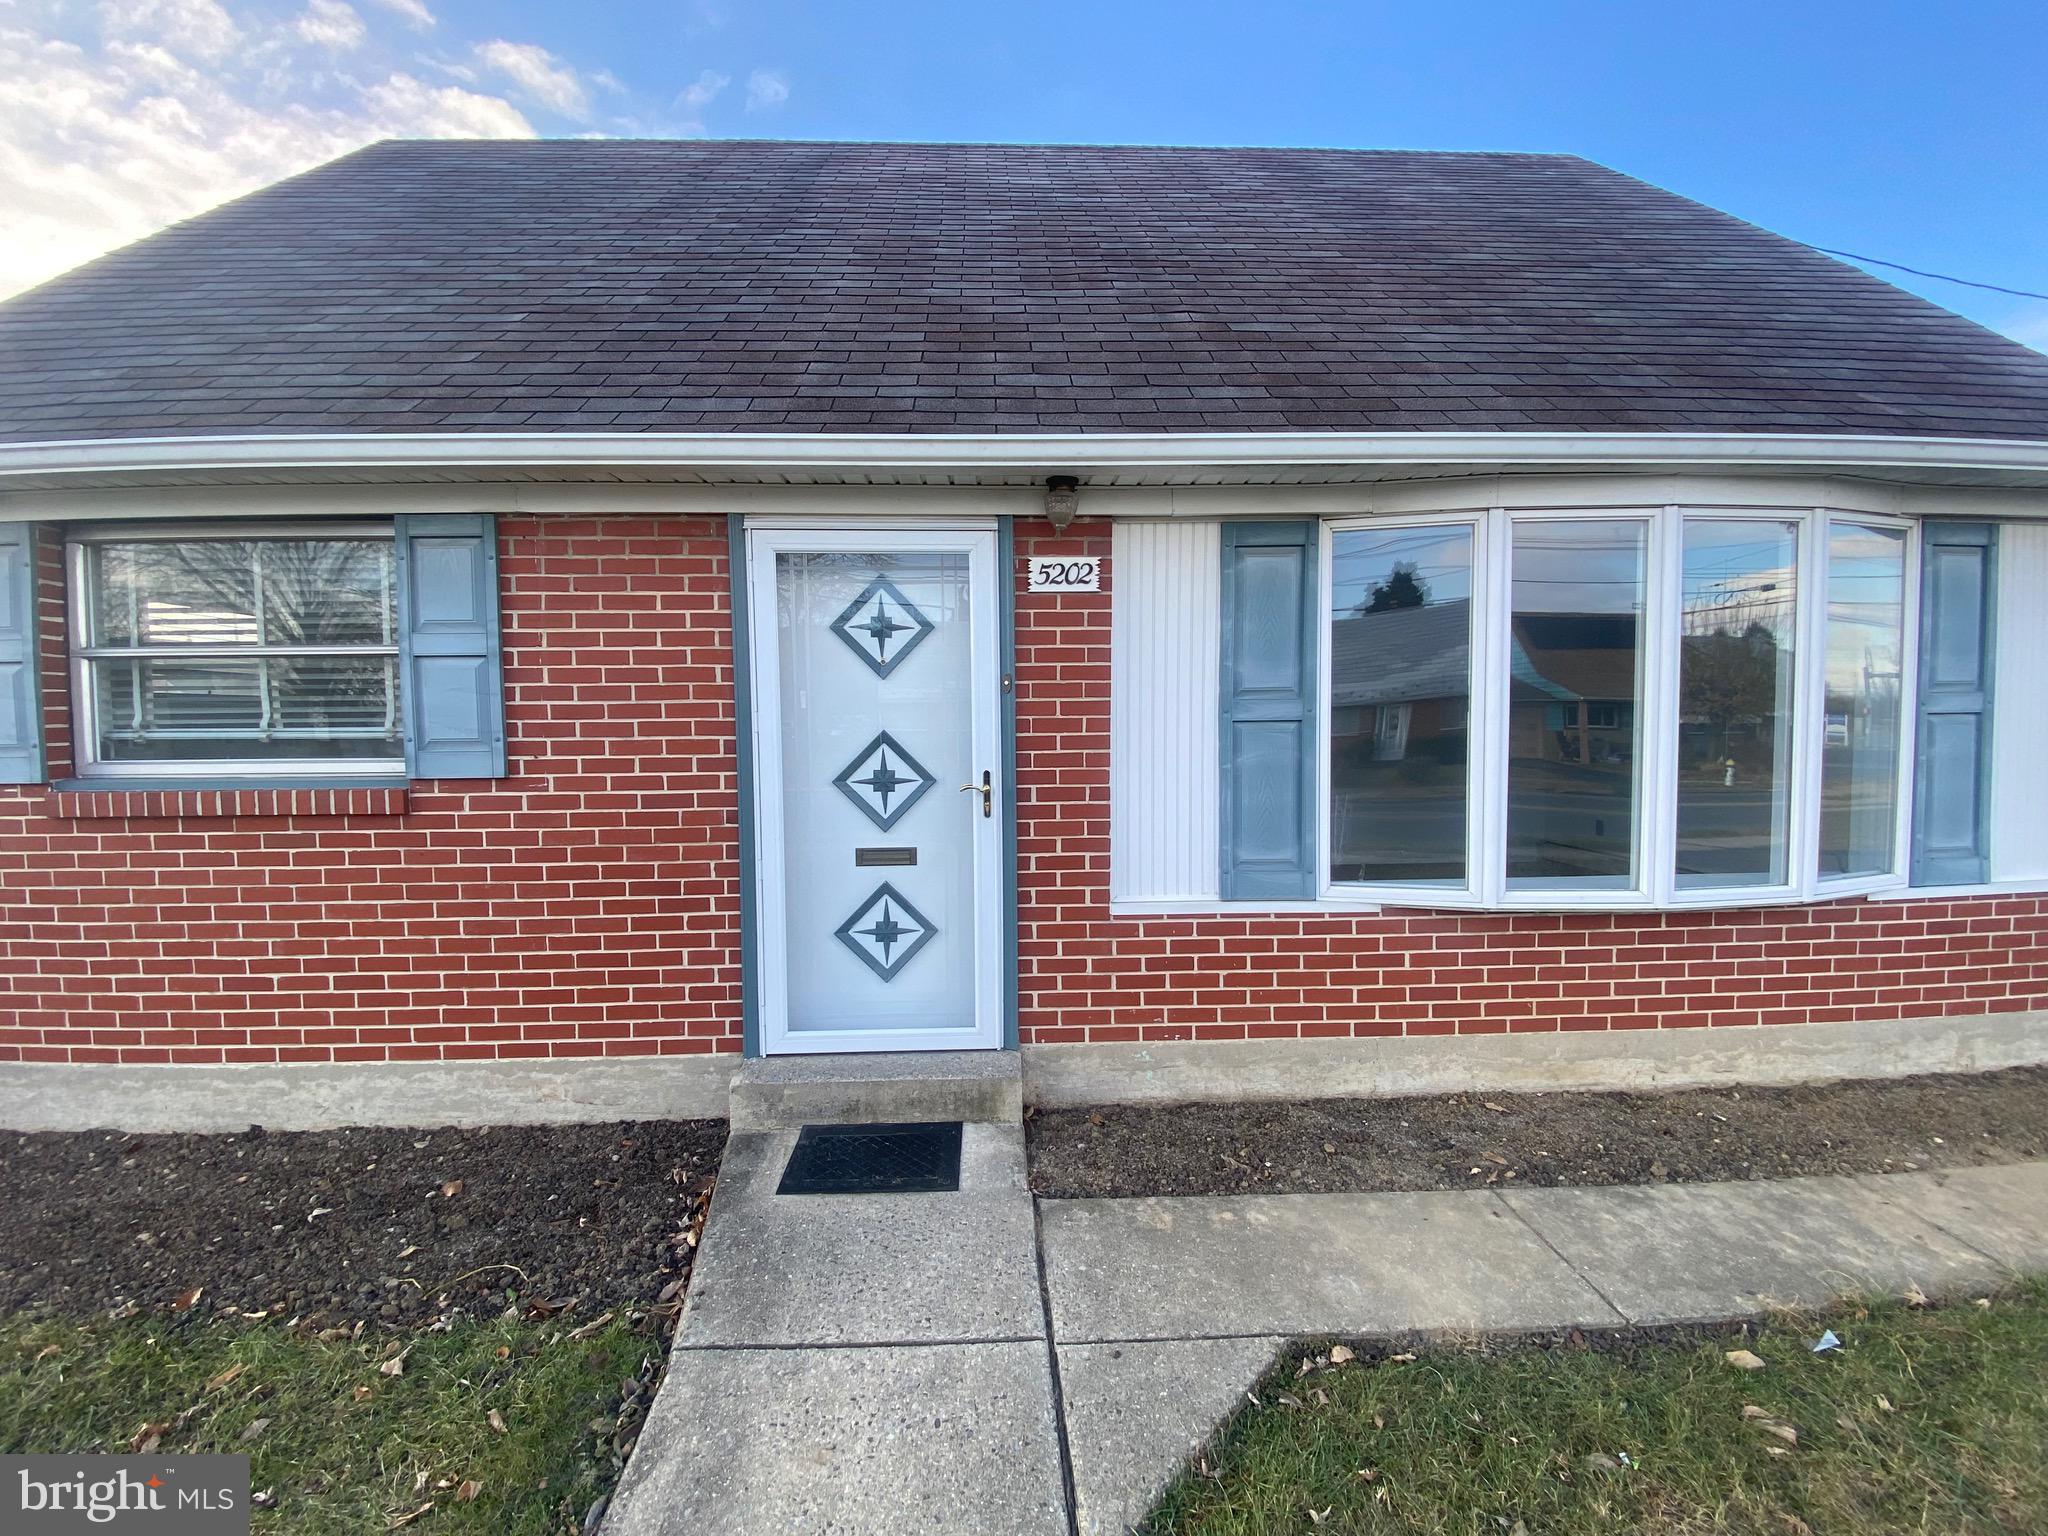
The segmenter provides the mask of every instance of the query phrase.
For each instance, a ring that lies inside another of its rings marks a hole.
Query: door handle
[[[959,792],[978,792],[982,799],[982,813],[985,818],[992,817],[993,793],[991,773],[984,769],[979,784],[971,783],[959,786]]]

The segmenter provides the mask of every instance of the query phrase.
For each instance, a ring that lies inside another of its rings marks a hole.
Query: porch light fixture
[[[1055,531],[1064,531],[1074,519],[1078,510],[1078,478],[1071,475],[1053,475],[1046,478],[1045,512]]]

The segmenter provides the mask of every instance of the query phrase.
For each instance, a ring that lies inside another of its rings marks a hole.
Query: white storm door
[[[1001,834],[1008,808],[1000,754],[996,539],[987,531],[760,529],[748,532],[756,802],[759,1024],[764,1054],[991,1049],[1002,1044]]]

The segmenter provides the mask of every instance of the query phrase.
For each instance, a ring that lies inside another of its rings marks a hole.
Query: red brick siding
[[[428,782],[377,800],[119,798],[0,789],[0,1060],[247,1062],[617,1055],[737,1050],[740,1030],[732,668],[725,526],[716,519],[500,519],[512,778],[500,783]],[[2010,1011],[2048,1004],[2048,903],[2028,897],[1657,915],[1320,915],[1112,919],[1108,912],[1109,595],[1016,595],[1021,1016],[1027,1042],[1669,1027]],[[70,772],[61,570],[53,540],[41,560],[47,718],[53,778]],[[1107,528],[1085,522],[1061,537],[1036,521],[1018,528],[1018,555],[1108,555]]]
[[[228,807],[157,796],[56,796],[49,791],[0,789],[0,1059],[150,1062],[247,1062],[625,1055],[738,1049],[740,1023],[731,637],[725,523],[711,519],[616,520],[500,519],[507,698],[513,777],[501,782],[423,782],[397,798],[267,797]],[[42,602],[52,777],[70,772],[61,573],[54,540],[44,540]]]

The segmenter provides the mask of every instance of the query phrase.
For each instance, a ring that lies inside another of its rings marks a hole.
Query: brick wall
[[[394,799],[365,792],[182,796],[67,795],[0,788],[0,1059],[207,1063],[663,1054],[738,1049],[740,1022],[731,638],[725,523],[710,519],[614,520],[500,518],[510,778],[501,782],[420,782]],[[52,778],[70,772],[61,575],[54,540],[44,540],[42,610]]]
[[[737,1050],[740,1030],[732,668],[725,525],[714,519],[500,518],[511,778],[500,783],[424,782],[399,793],[85,796],[0,788],[0,1060],[251,1062],[619,1055]],[[1026,1042],[1666,1027],[1989,1012],[2048,1006],[2048,903],[2029,897],[1658,915],[1382,915],[1109,918],[1109,594],[1016,595],[1021,1019]],[[42,599],[53,777],[70,771],[60,563],[45,540]],[[1108,558],[1108,528],[1084,521],[1062,537],[1038,521],[1018,527],[1018,553]]]

